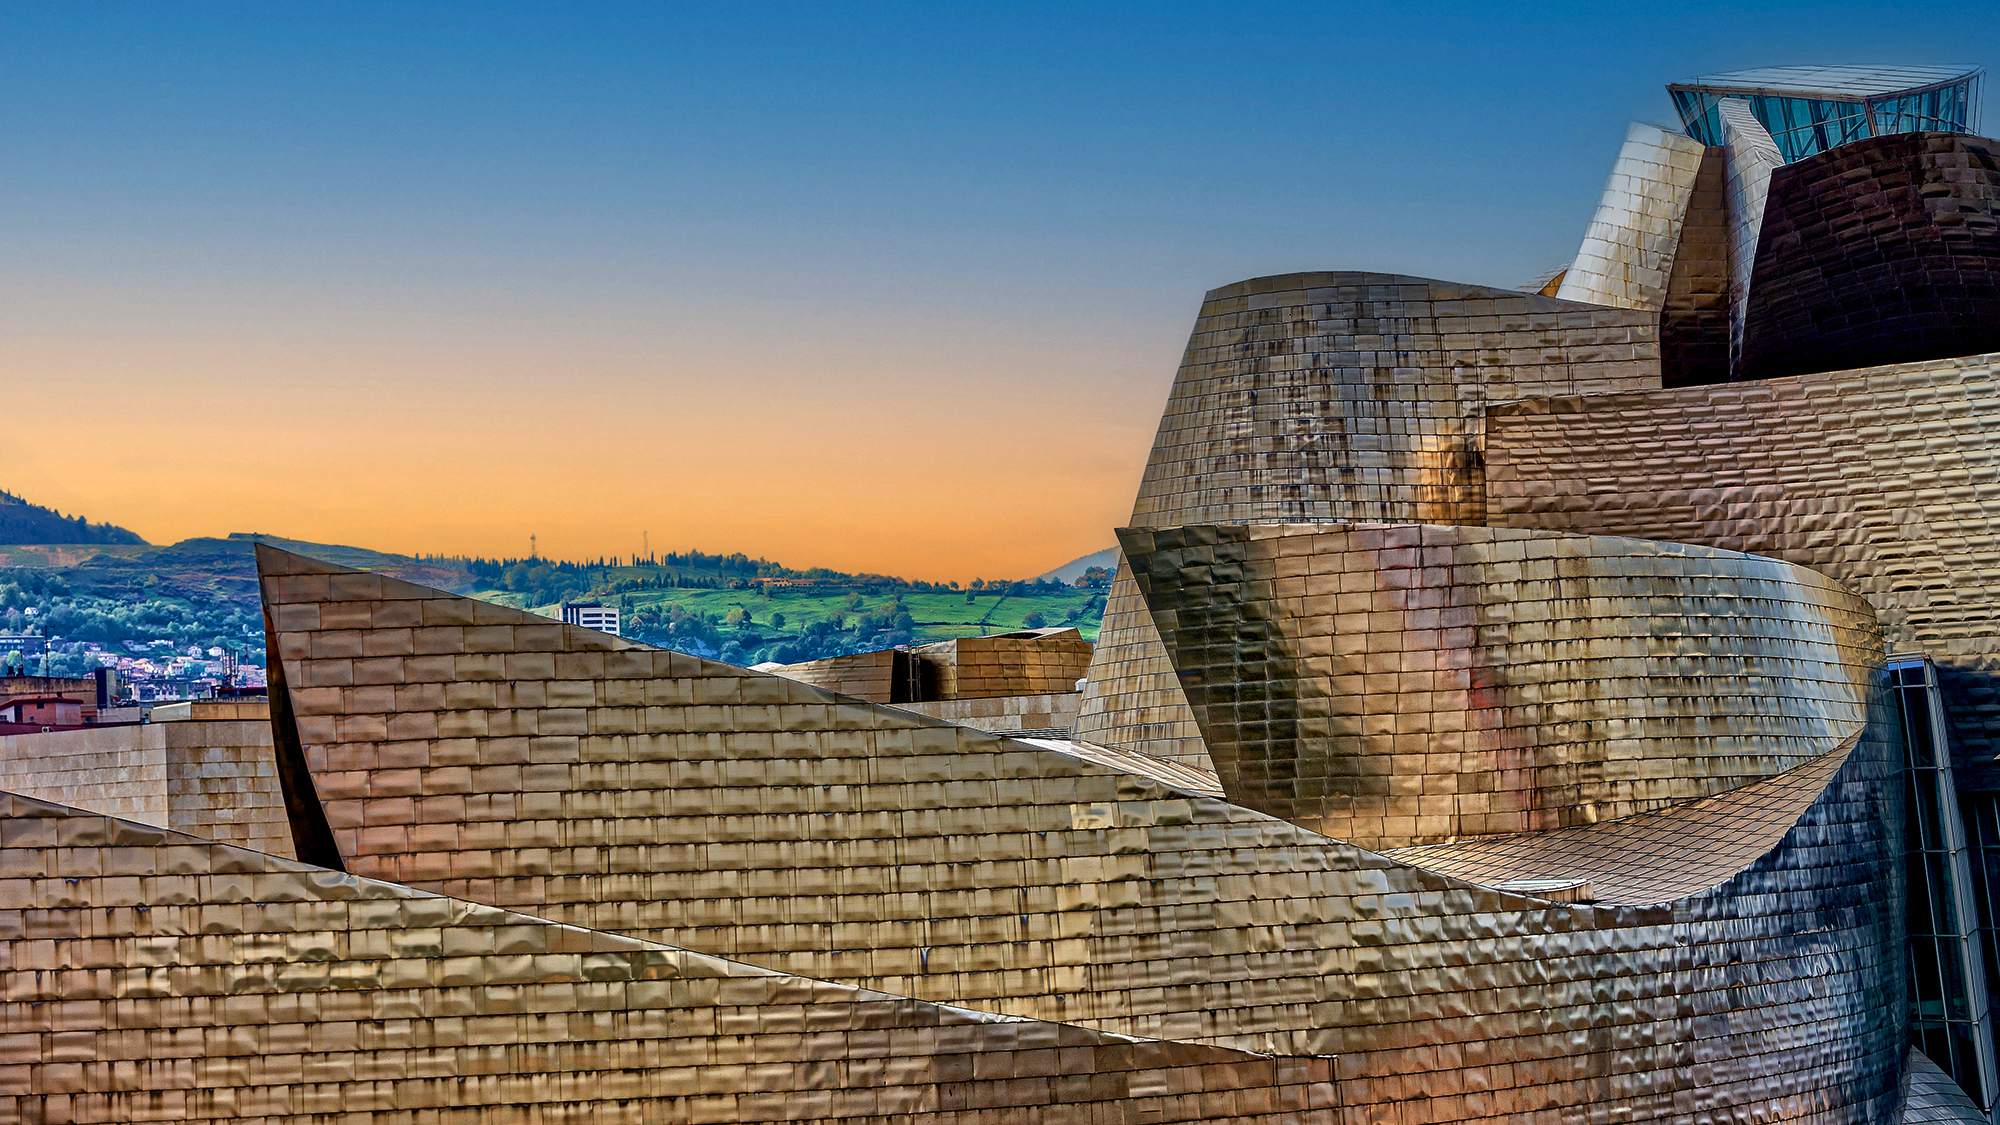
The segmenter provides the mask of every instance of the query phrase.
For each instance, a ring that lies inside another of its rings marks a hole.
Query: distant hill
[[[0,545],[25,545],[145,544],[145,540],[129,530],[106,523],[94,524],[82,517],[68,517],[57,511],[31,503],[10,493],[0,491]]]
[[[1072,584],[1089,569],[1095,567],[1110,569],[1117,565],[1118,549],[1114,546],[1073,560],[1051,571],[1039,576],[1037,580],[1051,580]]]
[[[921,642],[1050,626],[1072,626],[1094,639],[1107,594],[1071,584],[1086,566],[1114,563],[1115,549],[1084,557],[1041,580],[975,581],[963,586],[817,568],[793,569],[763,558],[688,550],[621,559],[565,560],[400,554],[244,532],[153,546],[126,529],[65,516],[0,491],[0,623],[49,637],[48,674],[78,675],[105,659],[194,659],[226,651],[251,665],[262,665],[265,650],[253,546],[260,541],[312,557],[549,615],[563,599],[600,599],[621,608],[625,635],[664,647],[746,666],[765,661],[787,663]]]

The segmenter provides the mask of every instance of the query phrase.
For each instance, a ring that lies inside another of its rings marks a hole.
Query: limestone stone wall
[[[278,780],[267,706],[261,703],[198,704],[194,715],[223,714],[229,718],[198,718],[0,737],[0,790],[246,846],[289,858],[295,855],[291,829]]]
[[[1015,695],[894,704],[900,709],[954,724],[997,733],[1029,731],[1041,733],[1070,732],[1074,727],[1081,698],[1079,691],[1063,693]]]

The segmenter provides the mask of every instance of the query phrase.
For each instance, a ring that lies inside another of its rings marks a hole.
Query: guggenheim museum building
[[[787,675],[734,667],[264,546],[258,556],[269,656],[269,701],[194,704],[180,721],[0,737],[0,1123],[214,1122],[397,1125],[822,1122],[940,1125],[1835,1123],[2000,1122],[1993,1005],[2000,822],[2000,143],[1978,137],[1979,68],[1811,65],[1704,76],[1667,87],[1678,125],[1632,124],[1572,261],[1523,289],[1343,270],[1254,278],[1208,292],[1173,380],[1069,727],[998,734]]]

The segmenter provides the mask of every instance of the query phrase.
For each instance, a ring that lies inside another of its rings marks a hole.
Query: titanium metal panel
[[[1822,758],[1866,724],[1881,644],[1868,603],[1817,573],[1774,560],[1670,543],[1475,527],[1323,525],[1193,527],[1120,533],[1120,540],[1186,692],[1230,800],[1375,851],[1596,824],[1723,793]]]
[[[1686,211],[1691,200],[1705,147],[1699,141],[1636,121],[1631,125],[1577,255],[1564,274],[1555,296],[1561,299],[1618,308],[1660,310],[1663,306]]]
[[[1595,307],[1522,292],[1394,275],[1343,272],[1282,275],[1243,282],[1208,293],[1173,385],[1130,521],[1133,527],[1326,519],[1482,523],[1485,497],[1478,452],[1483,405],[1490,400],[1660,386],[1657,312]],[[1127,569],[1122,563],[1112,585],[1078,720],[1078,737],[1208,767],[1197,729]]]
[[[1755,272],[1747,284],[1741,376],[1757,378],[1964,356],[2000,350],[2000,144],[1957,134],[1911,132],[1857,142],[1777,170],[1771,178]]]
[[[1742,101],[1726,98],[1717,109],[1722,130],[1720,142],[1725,151],[1726,191],[1725,208],[1730,230],[1731,373],[1741,371],[1746,319],[1760,247],[1771,177],[1785,162],[1772,138]]]
[[[2000,486],[1993,467],[2000,442],[2000,356],[1971,357],[1662,391],[1542,399],[1495,405],[1486,414],[1486,475],[1492,524],[1586,534],[1637,535],[1761,554],[1813,568],[1846,584],[1871,602],[1894,649],[1929,654],[1937,663],[1962,781],[1979,788],[2000,785],[2000,609]]]
[[[542,1121],[680,1123],[831,1122],[987,1125],[1001,1121],[1317,1123],[1337,1125],[1331,1059],[1274,1059],[1210,1046],[1142,1040],[935,1005],[799,977],[338,873],[146,826],[0,792],[0,1121],[69,1123],[363,1121],[376,1125]]]
[[[265,549],[258,553],[286,699],[342,858],[352,870],[550,919],[937,1003],[1268,1054],[1334,1056],[1338,1103],[1356,1120],[1661,1120],[1882,1122],[1898,1110],[1903,1069],[1900,755],[1874,714],[1831,779],[1771,848],[1702,893],[1646,907],[1566,902],[1445,877],[1300,828],[1130,768],[924,720],[755,673]],[[1739,846],[1726,835],[1683,842],[1702,855]]]
[[[1731,341],[1730,266],[1732,242],[1727,205],[1727,148],[1705,148],[1685,212],[1661,317],[1662,384],[1671,387],[1729,381]]]

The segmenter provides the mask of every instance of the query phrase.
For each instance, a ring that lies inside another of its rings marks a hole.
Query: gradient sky
[[[941,580],[1030,575],[1104,545],[1126,516],[1173,371],[1204,290],[1243,278],[1306,269],[1376,269],[1514,287],[1570,257],[1629,120],[1671,120],[1663,84],[1695,73],[1798,62],[2000,63],[1991,4],[1480,4],[990,5],[12,4],[0,9],[0,362],[7,378],[0,488],[161,541],[247,530],[406,552],[542,553],[567,558],[691,547]]]

